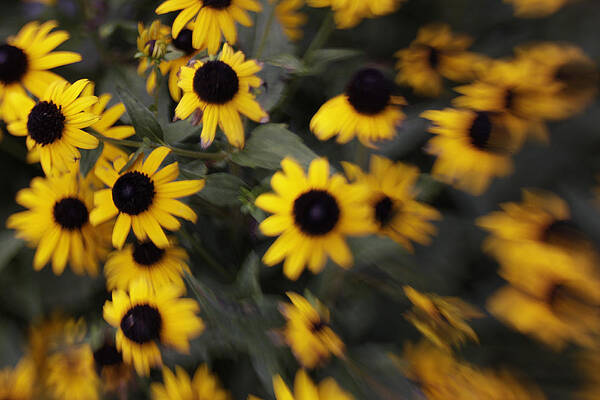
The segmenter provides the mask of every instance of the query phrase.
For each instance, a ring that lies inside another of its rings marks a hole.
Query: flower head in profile
[[[138,54],[135,56],[140,58],[137,71],[139,75],[144,75],[148,69],[151,69],[146,81],[146,89],[149,94],[153,94],[157,81],[157,67],[162,75],[166,74],[169,68],[169,62],[163,60],[167,52],[167,46],[171,40],[169,27],[161,24],[160,20],[154,20],[149,27],[145,27],[143,23],[138,23],[138,33],[137,42]]]
[[[245,60],[245,56],[241,51],[235,52],[228,44],[224,44],[223,50],[217,59],[203,62],[195,61],[191,66],[183,66],[180,70],[179,86],[183,91],[183,96],[176,108],[175,114],[178,119],[184,119],[194,113],[194,123],[203,123],[201,136],[202,146],[207,148],[213,141],[216,133],[217,125],[221,128],[231,145],[242,149],[245,141],[244,130],[240,113],[257,122],[268,122],[268,116],[256,100],[250,89],[260,86],[262,82],[255,74],[262,68],[255,60]]]
[[[204,330],[204,324],[201,318],[196,315],[199,310],[198,304],[192,299],[182,299],[183,289],[168,285],[153,289],[146,280],[140,279],[131,284],[128,293],[122,290],[116,290],[112,292],[112,300],[105,303],[103,311],[104,319],[111,325],[117,329],[116,338],[116,348],[120,351],[125,362],[134,366],[136,371],[139,375],[148,375],[151,367],[162,365],[162,358],[158,345],[170,346],[181,352],[189,353],[189,340],[199,335]]]
[[[403,315],[410,322],[429,340],[437,346],[446,350],[451,350],[452,346],[461,344],[469,340],[478,341],[477,333],[465,322],[470,319],[483,317],[482,313],[474,307],[455,297],[443,297],[429,293],[421,293],[409,286],[404,286],[404,293],[413,305],[412,309]]]
[[[396,65],[398,72],[396,79],[397,83],[407,85],[413,88],[416,93],[421,95],[435,97],[439,96],[443,90],[444,78],[456,81],[466,81],[474,78],[477,65],[485,61],[484,57],[467,51],[473,40],[467,35],[453,33],[447,24],[430,24],[419,29],[417,37],[408,48],[400,50],[395,54],[399,59]]]
[[[34,21],[23,26],[17,35],[8,38],[4,43],[0,44],[0,118],[7,120],[14,120],[14,114],[19,111],[20,105],[10,105],[5,102],[8,94],[17,94],[24,95],[28,92],[39,98],[43,96],[47,88],[52,82],[63,79],[56,74],[50,71],[51,69],[81,61],[81,56],[77,53],[66,51],[52,51],[69,38],[69,33],[65,31],[51,31],[58,26],[56,21],[49,21],[42,24]]]
[[[47,368],[46,384],[55,398],[67,400],[78,400],[83,399],[96,400],[99,398],[100,380],[95,369],[93,354],[89,344],[74,344],[51,355],[48,359]]]
[[[376,233],[389,237],[401,244],[409,251],[414,250],[410,240],[423,244],[429,244],[431,240],[430,235],[435,233],[435,227],[428,221],[442,218],[440,213],[432,207],[415,200],[416,193],[415,184],[419,176],[419,170],[415,167],[400,163],[394,163],[390,160],[380,156],[372,155],[370,161],[370,170],[367,174],[356,165],[346,162],[341,162],[345,172],[350,181],[366,185],[370,191],[370,198],[368,202],[371,210],[371,219]]]
[[[0,398],[4,399],[25,400],[34,400],[34,384],[36,377],[36,372],[34,362],[29,358],[22,358],[14,368],[6,367],[0,370]]]
[[[256,0],[166,0],[157,7],[155,11],[158,15],[181,10],[173,22],[172,29],[173,38],[177,36],[190,20],[194,19],[195,25],[193,29],[192,40],[193,47],[197,49],[207,49],[210,55],[218,53],[223,35],[228,43],[234,45],[237,40],[236,22],[246,26],[252,26],[252,20],[246,11],[260,12],[262,8],[260,2]]]
[[[538,18],[550,15],[554,13],[572,0],[504,0],[505,3],[513,4],[515,15],[522,18]]]
[[[112,165],[105,165],[95,169],[95,174],[110,188],[97,191],[94,195],[95,208],[90,214],[90,220],[94,226],[116,217],[112,238],[113,246],[120,249],[123,245],[131,228],[138,240],[150,240],[157,246],[162,248],[170,246],[163,228],[173,231],[179,230],[180,222],[174,217],[176,216],[192,221],[196,220],[196,214],[191,208],[177,199],[197,193],[204,187],[204,180],[173,181],[179,176],[178,162],[173,163],[160,169],[161,164],[171,151],[166,147],[159,147],[152,151],[144,161],[140,156],[126,171],[119,172],[126,166],[127,160],[119,157]]]
[[[305,298],[293,292],[288,292],[287,295],[293,303],[281,303],[280,308],[287,322],[283,332],[285,340],[300,363],[305,368],[311,369],[326,362],[332,354],[338,357],[343,357],[344,344],[330,326],[329,310],[317,300],[314,306]]]
[[[350,268],[353,262],[353,256],[345,240],[345,235],[360,235],[369,233],[372,229],[369,209],[366,202],[369,194],[367,189],[364,185],[348,184],[345,178],[339,174],[330,175],[328,160],[323,158],[312,160],[307,176],[302,167],[295,161],[286,157],[281,163],[283,171],[276,172],[271,179],[271,185],[275,193],[262,194],[256,200],[255,204],[262,209],[273,214],[260,224],[260,230],[266,236],[279,236],[263,256],[263,262],[267,265],[272,266],[284,261],[283,270],[288,279],[296,280],[307,265],[313,273],[319,273],[324,267],[328,256],[343,268]]]
[[[437,157],[431,173],[435,178],[475,195],[479,195],[487,189],[495,177],[505,177],[512,173],[514,168],[511,156],[522,144],[524,135],[520,135],[521,131],[513,132],[504,115],[489,112],[447,108],[443,110],[427,110],[420,116],[433,122],[428,131],[436,135],[426,143],[426,151]]]
[[[59,174],[72,170],[74,166],[81,156],[78,149],[95,149],[98,145],[98,139],[81,129],[91,126],[99,120],[99,116],[92,113],[88,109],[98,101],[97,96],[81,95],[83,90],[90,82],[84,78],[71,84],[61,79],[53,82],[37,102],[24,95],[12,94],[6,101],[15,107],[17,119],[8,124],[7,128],[11,134],[18,136],[27,136],[26,143],[29,150],[39,152],[41,165],[46,175]]]
[[[24,239],[32,245],[37,247],[33,262],[34,269],[39,270],[51,261],[54,273],[60,276],[68,263],[76,274],[87,273],[94,276],[98,273],[98,263],[105,258],[108,253],[110,242],[110,227],[106,224],[96,227],[91,226],[89,216],[92,209],[93,193],[77,172],[45,178],[37,177],[32,180],[30,188],[19,191],[16,198],[17,202],[29,210],[14,214],[7,219],[7,226],[18,231],[17,236]]]
[[[330,7],[334,12],[334,18],[338,29],[348,29],[357,25],[365,18],[375,18],[395,12],[404,0],[373,0],[367,1],[345,0],[307,0],[308,5],[315,7]]]
[[[152,383],[151,388],[152,400],[170,400],[174,399],[187,400],[230,400],[231,396],[221,385],[217,377],[211,373],[207,365],[204,364],[197,368],[192,379],[182,367],[176,366],[174,374],[170,369],[163,367],[163,383]]]
[[[373,142],[395,138],[397,128],[405,117],[398,105],[405,103],[403,98],[392,95],[393,83],[384,76],[379,70],[372,68],[367,68],[359,71],[355,74],[347,85],[346,92],[331,99],[324,104],[311,119],[310,126],[311,131],[321,140],[327,140],[337,135],[337,143],[346,143],[356,137],[366,146],[373,147]]]
[[[294,382],[293,393],[279,375],[273,376],[273,389],[275,393],[276,400],[302,400],[306,399],[317,400],[353,400],[354,398],[351,394],[343,390],[336,382],[333,378],[326,378],[320,382],[317,387],[308,375],[305,370],[299,370],[296,374]]]

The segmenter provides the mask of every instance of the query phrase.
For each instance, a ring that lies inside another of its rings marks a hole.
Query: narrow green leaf
[[[293,73],[297,73],[305,71],[305,67],[302,60],[291,54],[281,54],[274,56],[270,57],[265,60],[266,63],[282,68],[288,72]]]
[[[2,243],[2,246],[0,246],[0,271],[8,264],[17,253],[24,245],[23,241],[15,237],[14,231],[2,231],[0,234],[0,243]]]
[[[104,144],[101,140],[97,148],[89,150],[81,150],[80,168],[80,172],[83,177],[86,177],[91,170],[92,170],[101,154],[103,150]]]
[[[265,124],[256,128],[252,133],[244,149],[231,157],[232,161],[240,165],[254,168],[258,167],[275,170],[280,168],[280,163],[282,159],[289,156],[306,166],[317,156],[311,149],[307,147],[297,135],[287,129],[286,124]]]
[[[249,297],[258,298],[262,297],[262,293],[259,281],[260,261],[256,253],[252,251],[247,257],[238,274],[236,280],[235,285],[237,289],[237,293],[242,297]]]
[[[245,186],[244,182],[239,178],[233,175],[226,173],[215,173],[206,176],[206,186],[197,194],[203,199],[213,204],[220,206],[237,206],[240,204],[239,197],[241,192],[241,188]]]
[[[143,138],[148,138],[154,142],[159,143],[163,142],[163,133],[161,128],[153,113],[137,99],[125,88],[118,86],[117,91],[126,108],[136,132],[137,135]]]
[[[311,60],[309,60],[310,64],[306,69],[305,75],[313,75],[318,74],[324,70],[330,63],[344,60],[362,55],[364,52],[354,49],[318,49],[312,55]]]

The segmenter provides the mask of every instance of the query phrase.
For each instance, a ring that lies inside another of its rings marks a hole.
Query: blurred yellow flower
[[[565,5],[572,0],[504,0],[505,3],[508,3],[513,5],[515,9],[515,15],[524,18],[535,18],[544,17],[553,14]]]
[[[272,3],[277,1],[275,8],[275,16],[282,27],[284,32],[291,41],[296,41],[303,37],[303,32],[301,28],[307,21],[307,16],[304,14],[297,11],[304,6],[305,0],[268,0]]]
[[[294,382],[294,392],[291,391],[280,376],[276,375],[273,379],[273,384],[276,400],[352,400],[355,398],[347,392],[340,388],[333,378],[327,378],[321,381],[317,387],[304,370],[299,370],[296,374]]]
[[[207,365],[203,363],[196,371],[192,380],[184,369],[179,366],[175,367],[176,374],[166,367],[163,368],[163,384],[157,383],[151,384],[151,388],[152,400],[170,400],[174,399],[183,400],[230,400],[231,397],[227,391],[222,388],[216,376],[210,372]]]
[[[361,22],[363,18],[374,18],[393,13],[398,9],[400,5],[404,0],[373,0],[367,1],[345,0],[307,0],[308,5],[315,7],[330,7],[334,12],[334,17],[336,25],[339,29],[346,29],[354,27]]]
[[[106,339],[102,346],[98,348],[94,351],[93,356],[96,367],[100,372],[100,376],[102,381],[101,387],[104,392],[124,392],[128,384],[133,377],[132,369],[130,365],[124,363],[122,356],[111,339]]]
[[[93,354],[89,344],[72,345],[55,353],[48,358],[46,383],[54,398],[64,400],[96,400],[99,398],[100,380],[95,369]]]
[[[22,358],[14,368],[7,367],[0,370],[0,399],[21,400],[33,400],[36,381],[36,375],[35,366],[31,359],[27,358]]]

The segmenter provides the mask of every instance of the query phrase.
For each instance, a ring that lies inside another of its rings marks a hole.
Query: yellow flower
[[[77,53],[65,51],[52,51],[70,37],[67,31],[50,32],[57,27],[56,21],[50,21],[40,24],[34,21],[24,25],[16,36],[8,38],[5,43],[0,44],[0,117],[5,120],[10,120],[14,118],[14,114],[19,111],[19,107],[10,106],[5,102],[7,95],[13,93],[26,95],[26,90],[38,98],[42,97],[51,83],[62,78],[48,70],[61,66],[81,61],[81,56]]]
[[[32,400],[34,397],[34,388],[36,377],[35,366],[31,359],[27,358],[23,358],[14,369],[9,367],[0,370],[0,399],[21,400]]]
[[[162,365],[162,358],[158,345],[168,345],[181,352],[189,353],[189,340],[199,335],[204,329],[204,323],[197,315],[199,308],[197,303],[191,299],[182,299],[183,289],[168,285],[157,288],[153,290],[145,280],[141,279],[132,283],[129,289],[129,293],[121,290],[112,291],[112,301],[105,302],[103,312],[104,318],[109,324],[118,329],[116,335],[116,347],[121,353],[125,362],[133,365],[139,375],[149,375],[150,367]]]
[[[221,387],[217,377],[210,372],[207,365],[203,363],[196,371],[192,380],[183,368],[176,366],[176,375],[168,368],[163,368],[163,384],[155,383],[151,385],[152,400],[170,400],[174,399],[185,400],[230,400],[231,398],[228,392]]]
[[[93,354],[94,360],[96,367],[100,372],[102,383],[102,389],[106,392],[116,392],[125,390],[129,382],[133,377],[132,368],[123,362],[122,354],[117,349],[113,342],[106,339],[102,346],[95,350]]]
[[[7,101],[17,109],[17,119],[9,124],[7,128],[11,134],[18,136],[27,136],[26,144],[29,150],[39,151],[41,165],[46,175],[68,172],[72,169],[81,156],[78,148],[87,149],[95,149],[98,145],[98,139],[82,130],[98,121],[100,117],[87,111],[99,99],[95,96],[80,95],[89,81],[83,78],[71,85],[63,80],[56,80],[49,86],[37,103],[25,96],[16,94],[10,95]]]
[[[390,160],[380,156],[372,155],[370,161],[370,170],[367,175],[356,165],[346,162],[342,162],[345,173],[351,182],[367,185],[370,191],[370,198],[368,202],[371,210],[371,219],[375,230],[379,235],[388,236],[405,247],[409,251],[413,251],[412,240],[422,244],[429,244],[431,240],[430,235],[436,232],[435,227],[428,221],[442,218],[440,213],[431,207],[415,200],[416,191],[414,186],[419,176],[419,170],[415,167],[400,163],[395,164]]]
[[[513,4],[516,16],[524,18],[537,18],[547,16],[553,14],[569,2],[571,0],[504,0],[504,2]]]
[[[430,293],[424,294],[417,291],[409,286],[404,286],[404,292],[414,306],[410,311],[404,314],[405,318],[410,322],[429,340],[437,346],[446,350],[451,350],[451,346],[463,344],[467,339],[478,341],[478,337],[472,328],[467,324],[466,320],[470,319],[483,317],[483,314],[474,307],[455,297],[442,297]]]
[[[284,260],[283,272],[289,279],[297,280],[307,264],[312,273],[318,273],[323,269],[328,255],[338,264],[344,268],[350,268],[353,262],[353,256],[344,239],[346,235],[360,235],[369,233],[372,229],[367,203],[368,189],[361,185],[350,185],[343,176],[336,174],[329,176],[329,162],[323,158],[311,161],[307,177],[301,166],[291,158],[285,158],[281,163],[283,171],[274,173],[270,183],[275,193],[262,194],[256,200],[256,205],[266,211],[274,214],[263,221],[260,225],[261,232],[268,236],[279,236],[263,256],[263,262],[267,265],[272,266]]]
[[[106,225],[94,227],[90,224],[89,215],[92,208],[92,192],[77,173],[69,173],[64,175],[45,178],[37,177],[32,180],[31,187],[18,192],[16,201],[29,210],[11,215],[7,221],[7,226],[18,231],[16,235],[37,247],[33,263],[35,270],[41,270],[51,259],[53,271],[56,275],[62,274],[68,262],[75,273],[80,274],[88,273],[94,277],[98,271],[98,262],[108,254],[110,227]]]
[[[139,62],[137,71],[139,75],[143,76],[148,69],[151,69],[146,82],[146,89],[149,94],[152,94],[156,86],[157,80],[157,72],[155,67],[157,65],[162,75],[165,75],[169,68],[169,62],[163,60],[167,50],[167,46],[171,39],[169,35],[170,31],[169,27],[161,24],[159,20],[155,20],[149,27],[145,27],[143,23],[138,23],[138,29],[137,46],[138,50],[142,55]]]
[[[195,112],[194,123],[203,123],[201,137],[202,147],[208,147],[213,142],[218,124],[230,143],[234,146],[240,148],[244,146],[244,130],[240,113],[245,115],[252,120],[263,123],[268,121],[268,116],[255,99],[255,95],[250,92],[250,88],[260,86],[262,81],[255,75],[262,67],[254,60],[246,60],[242,51],[235,52],[228,44],[224,44],[223,50],[218,59],[204,62],[196,61],[190,66],[183,66],[180,70],[179,86],[184,94],[176,108],[175,113],[177,118],[184,119]]]
[[[64,349],[52,355],[48,358],[46,383],[55,398],[63,400],[78,400],[82,399],[91,400],[97,400],[100,382],[95,370],[93,354],[89,344],[81,344]]]
[[[280,376],[276,375],[273,379],[273,384],[276,400],[352,400],[355,398],[347,392],[340,388],[333,378],[327,378],[322,380],[317,387],[304,370],[299,370],[296,374],[294,384],[294,394],[288,387]]]
[[[275,15],[282,27],[284,32],[289,39],[293,41],[299,40],[303,35],[302,29],[300,27],[307,22],[307,16],[304,14],[297,11],[303,7],[305,0],[282,0],[277,2],[275,9]],[[272,3],[276,0],[269,0]]]
[[[429,110],[422,113],[421,117],[431,120],[433,124],[428,131],[437,135],[426,144],[426,152],[438,156],[431,172],[435,178],[475,195],[479,195],[487,189],[494,177],[503,177],[513,173],[513,163],[510,155],[519,148],[523,140],[523,135],[515,134],[509,129],[507,121],[502,114],[448,108],[443,110]]]
[[[186,263],[187,257],[185,250],[174,245],[164,248],[159,248],[150,240],[127,245],[123,250],[117,251],[111,254],[106,262],[104,269],[109,290],[118,289],[127,290],[131,282],[142,277],[154,287],[158,287],[167,284],[172,284],[184,289],[185,285],[181,275],[185,272],[190,272],[189,268]]]
[[[195,25],[193,30],[192,43],[194,48],[199,49],[207,48],[210,55],[216,54],[220,47],[222,34],[228,43],[234,45],[237,39],[237,33],[235,21],[245,26],[252,26],[252,21],[246,11],[260,12],[262,8],[259,1],[253,0],[166,0],[156,8],[155,12],[160,15],[174,11],[181,10],[172,25],[172,35],[177,37],[186,24],[195,17]]]
[[[403,98],[391,95],[392,89],[392,84],[378,69],[366,68],[357,72],[348,84],[346,92],[331,99],[322,106],[313,117],[310,123],[310,130],[321,140],[327,140],[337,135],[337,143],[347,143],[356,136],[366,146],[373,147],[373,141],[388,140],[395,137],[397,128],[405,117],[398,105],[406,103]]]
[[[317,300],[314,307],[307,299],[293,292],[286,292],[293,304],[281,303],[280,308],[287,321],[283,333],[287,343],[298,360],[304,368],[313,368],[326,362],[332,354],[338,357],[344,357],[344,344],[334,331],[329,326],[329,310]]]
[[[339,29],[347,29],[355,26],[362,21],[363,18],[373,18],[378,17],[392,13],[398,9],[400,5],[404,0],[373,0],[367,1],[345,0],[308,0],[307,3],[313,7],[330,7],[334,12],[334,17],[336,25]]]
[[[443,89],[443,77],[455,81],[465,81],[474,79],[476,66],[486,60],[481,56],[465,50],[472,44],[472,39],[466,35],[453,33],[447,24],[431,24],[419,29],[417,37],[408,48],[398,51],[396,55],[399,59],[396,65],[398,72],[395,82],[412,87],[417,94],[434,97],[439,96]]]
[[[122,158],[115,160],[112,166],[106,165],[96,169],[95,174],[110,188],[97,191],[94,196],[95,207],[90,214],[90,221],[95,226],[117,216],[112,235],[113,246],[121,249],[131,228],[139,240],[149,239],[157,246],[163,248],[168,246],[169,242],[162,228],[177,232],[181,223],[173,216],[177,216],[194,222],[197,217],[194,211],[176,198],[192,195],[204,188],[205,180],[174,181],[179,174],[178,163],[173,163],[159,170],[161,164],[171,150],[165,147],[159,147],[151,152],[143,162],[141,156],[126,171],[119,173],[126,164],[126,160]]]

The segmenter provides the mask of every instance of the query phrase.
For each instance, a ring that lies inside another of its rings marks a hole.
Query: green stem
[[[154,148],[164,146],[169,148],[173,153],[181,156],[190,158],[216,161],[224,159],[227,157],[227,153],[221,151],[221,152],[212,153],[192,151],[179,148],[166,144],[150,143],[150,146]],[[148,144],[143,142],[120,139],[116,139],[107,137],[94,130],[90,129],[88,133],[102,141],[108,143],[128,147],[139,148]]]
[[[259,60],[262,55],[265,45],[275,17],[275,11],[278,1],[275,1],[272,5],[265,27],[264,31],[262,35],[261,40],[253,58]]]
[[[154,113],[157,118],[158,118],[158,108],[159,102],[160,86],[162,79],[162,75],[160,70],[159,65],[155,64],[154,67],[154,71],[156,75],[156,78],[154,90],[153,96],[154,94]]]
[[[303,61],[309,61],[313,53],[324,45],[335,28],[335,26],[332,12],[329,12],[326,16],[322,22],[320,27],[317,33],[309,45],[303,57]]]

